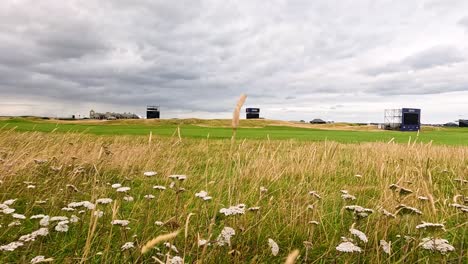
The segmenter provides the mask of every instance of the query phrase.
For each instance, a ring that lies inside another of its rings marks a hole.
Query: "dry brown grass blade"
[[[294,264],[296,260],[299,255],[299,251],[300,250],[296,249],[289,253],[289,254],[286,259],[285,264]]]
[[[158,244],[162,242],[170,240],[174,238],[179,234],[180,230],[177,230],[177,231],[167,234],[161,235],[149,241],[142,247],[141,252],[143,254],[147,253],[148,251]]]
[[[245,94],[241,94],[241,95],[234,110],[233,115],[232,124],[232,128],[235,129],[238,127],[239,123],[240,115],[240,111],[245,102],[247,97]]]

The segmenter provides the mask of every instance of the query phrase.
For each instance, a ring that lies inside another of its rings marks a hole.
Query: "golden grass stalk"
[[[237,129],[237,128],[239,124],[240,115],[240,111],[245,102],[247,97],[245,94],[241,94],[241,95],[237,103],[233,113],[232,126],[233,129]]]
[[[289,253],[289,254],[286,259],[285,264],[294,264],[296,260],[299,255],[299,251],[300,250],[296,249]]]
[[[177,230],[177,231],[167,234],[161,235],[149,241],[142,247],[141,252],[143,254],[147,253],[149,251],[158,244],[162,242],[170,240],[174,238],[179,234],[180,230]]]

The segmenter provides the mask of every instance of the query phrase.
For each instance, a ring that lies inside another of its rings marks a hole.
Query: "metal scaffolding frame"
[[[386,109],[384,112],[384,128],[387,129],[398,129],[401,127],[402,121],[402,109]]]

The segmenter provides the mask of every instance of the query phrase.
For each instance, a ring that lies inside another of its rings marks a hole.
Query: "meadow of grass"
[[[162,137],[153,129],[154,136],[104,136],[91,134],[22,132],[14,131],[0,130],[0,198],[4,208],[0,213],[0,246],[7,245],[40,228],[39,219],[31,219],[32,215],[65,216],[78,222],[53,222],[46,226],[48,234],[25,243],[13,251],[0,250],[0,263],[27,262],[39,255],[54,259],[57,263],[177,263],[177,256],[187,263],[283,263],[291,251],[299,249],[298,263],[467,263],[468,214],[461,209],[468,201],[468,148],[464,146],[451,146],[417,143],[413,144],[377,143],[345,144],[330,141],[274,140],[242,139],[243,129],[238,131],[239,140],[198,138],[187,137],[187,127],[182,127],[182,136]],[[425,237],[445,238],[455,249],[445,254],[424,249],[420,244]],[[158,243],[143,255],[140,250],[150,239],[176,231],[181,231],[168,244]],[[336,247],[342,242],[341,237],[352,238],[363,252],[347,253],[338,251]],[[344,208],[349,205],[357,205],[374,210],[366,217],[360,217]],[[224,227],[231,227],[235,232],[229,244],[219,245],[219,237]],[[219,210],[245,203],[245,212],[227,217]],[[423,222],[444,223],[446,229],[431,231],[415,228]],[[400,204],[418,208],[423,214],[404,214],[395,208]],[[95,208],[86,203],[72,211],[63,211],[71,202],[89,201]],[[349,232],[351,227],[365,233],[369,241],[363,242]],[[391,254],[383,253],[379,240],[391,242]],[[280,252],[274,257],[268,242],[270,238],[278,244]],[[119,192],[110,185],[117,183],[130,188],[127,192]],[[206,201],[194,195],[204,190],[213,198]],[[127,227],[110,224],[115,219],[130,221]],[[343,200],[341,189],[355,196],[356,200]],[[111,204],[96,204],[98,198],[112,198]],[[169,175],[187,175],[185,180],[172,179]],[[121,249],[126,242],[133,242],[134,248]],[[149,177],[143,174],[152,170],[159,174]],[[394,217],[384,215],[383,209],[398,215]],[[395,190],[389,188],[392,183],[404,188]],[[211,244],[197,245],[203,238]],[[153,189],[153,186],[165,186],[166,190]],[[15,209],[16,216],[4,209]],[[62,232],[64,224],[69,227],[67,232]]]
[[[451,145],[468,145],[468,128],[424,128],[420,133],[412,132],[387,131],[377,130],[372,131],[360,130],[360,126],[347,126],[345,130],[341,126],[324,127],[328,129],[320,129],[321,125],[308,127],[305,123],[298,127],[291,123],[266,120],[240,120],[240,126],[237,132],[237,139],[268,139],[275,140],[294,139],[308,141],[322,141],[326,140],[344,143],[375,142],[387,142],[391,140],[400,143],[405,143],[416,138],[418,142]],[[152,120],[114,121],[59,121],[17,118],[0,119],[0,129],[5,130],[51,132],[73,132],[108,136],[119,135],[150,135],[170,136],[180,133],[182,137],[201,138],[228,139],[232,136],[232,130],[229,126],[229,120],[198,120],[194,119],[184,120]]]

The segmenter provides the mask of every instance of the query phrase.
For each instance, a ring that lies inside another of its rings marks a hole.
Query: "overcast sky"
[[[88,115],[91,108],[97,111],[128,111],[143,115],[147,104],[161,105],[163,118],[184,117],[215,118],[229,118],[240,93],[248,94],[246,107],[260,107],[262,116],[273,119],[294,120],[319,118],[338,121],[383,122],[383,109],[405,107],[422,108],[422,122],[446,122],[468,117],[468,0],[392,1],[337,0],[311,1],[307,0],[223,1],[89,0],[2,0],[0,6],[0,115],[44,115],[51,116]]]

